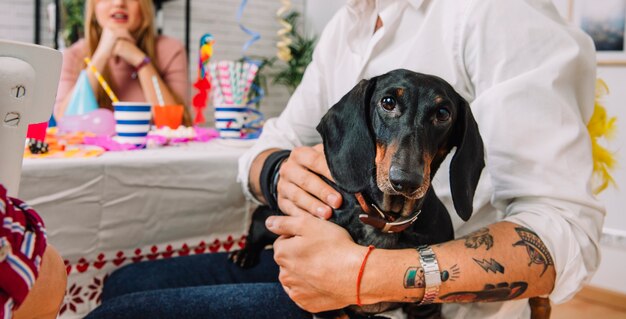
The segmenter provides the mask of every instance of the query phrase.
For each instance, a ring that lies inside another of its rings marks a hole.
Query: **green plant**
[[[70,46],[83,36],[84,30],[83,26],[84,16],[84,0],[62,0],[63,16],[63,22],[62,35],[65,42],[66,46]]]
[[[268,79],[271,79],[272,84],[285,86],[291,94],[293,93],[301,81],[306,68],[311,61],[315,45],[317,39],[315,36],[309,37],[303,36],[299,31],[298,20],[301,14],[296,11],[292,11],[284,17],[285,21],[292,26],[291,30],[287,35],[292,41],[289,47],[291,55],[291,59],[285,63],[280,62],[277,57],[270,58],[255,56],[247,57],[259,63],[259,70],[252,83],[268,94]],[[251,101],[259,95],[257,91],[251,90],[248,97]],[[259,102],[257,102],[255,107],[259,108]]]
[[[291,30],[287,35],[292,41],[289,47],[292,58],[284,65],[277,65],[275,69],[277,71],[271,75],[274,84],[285,85],[291,94],[300,83],[307,65],[311,62],[313,53],[317,39],[315,36],[307,37],[300,33],[298,21],[300,13],[296,11],[292,11],[285,16],[284,20],[292,26]]]

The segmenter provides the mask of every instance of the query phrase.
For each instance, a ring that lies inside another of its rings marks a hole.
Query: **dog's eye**
[[[396,105],[396,101],[393,97],[387,96],[382,98],[380,103],[383,108],[388,111],[391,111],[395,109]]]
[[[443,107],[442,107],[438,109],[436,113],[436,117],[437,121],[442,122],[448,121],[449,120],[451,116],[450,112],[447,108]]]

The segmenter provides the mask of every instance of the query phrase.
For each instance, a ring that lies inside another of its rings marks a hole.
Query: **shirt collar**
[[[424,1],[425,0],[408,0],[409,4],[411,4],[415,9],[419,9],[422,5]]]
[[[372,0],[347,0],[347,4],[350,8],[358,11],[362,11],[367,8],[368,4]],[[406,1],[416,9],[420,8],[424,2],[424,0],[404,0]]]

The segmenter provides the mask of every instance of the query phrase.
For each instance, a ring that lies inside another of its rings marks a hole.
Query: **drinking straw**
[[[255,64],[249,64],[247,73],[246,84],[244,90],[244,96],[246,99],[246,104],[248,103],[247,98],[253,82],[255,77],[258,70],[258,66]]]
[[[209,66],[209,73],[211,77],[211,83],[214,83],[213,90],[214,93],[213,100],[214,105],[222,105],[224,102],[223,94],[221,90],[221,87],[219,81],[219,77],[216,63],[210,63]]]
[[[233,105],[233,95],[231,83],[230,78],[230,70],[229,65],[230,65],[228,61],[222,61],[218,63],[218,73],[219,83],[224,101],[227,105]]]
[[[158,80],[156,75],[153,75],[152,77],[152,81],[157,97],[158,102],[161,106],[165,105],[165,104]]]
[[[241,105],[245,104],[246,97],[244,93],[245,91],[247,73],[248,69],[247,68],[248,62],[243,62],[245,63],[238,63],[237,66],[237,104]]]
[[[119,101],[115,94],[113,92],[108,84],[96,68],[92,63],[89,57],[85,57],[84,60],[86,64],[90,67],[90,69],[94,74],[97,80],[107,94],[113,102],[117,102]]]
[[[236,62],[231,61],[230,63],[229,61],[229,69],[230,83],[233,94],[233,104],[234,106],[237,102],[236,103],[237,95],[237,85]]]

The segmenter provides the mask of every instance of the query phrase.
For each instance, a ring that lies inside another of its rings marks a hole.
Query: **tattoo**
[[[424,270],[420,267],[412,267],[407,269],[404,279],[404,288],[425,288]]]
[[[514,282],[510,284],[505,282],[494,285],[490,284],[485,285],[482,291],[467,291],[450,293],[440,297],[442,301],[459,303],[470,302],[490,302],[510,300],[520,296],[525,292],[528,286],[527,282]]]
[[[465,247],[470,248],[476,249],[484,244],[486,246],[486,250],[488,250],[492,247],[494,242],[493,238],[491,234],[489,234],[489,229],[485,227],[480,229],[465,236],[462,238],[465,238]]]
[[[459,278],[460,272],[460,271],[459,267],[455,264],[449,269],[451,270],[445,270],[441,272],[441,278],[442,282],[444,282],[448,280],[453,281],[454,281]]]
[[[500,272],[500,273],[504,274],[505,267],[500,264],[492,258],[491,259],[490,261],[483,259],[482,261],[474,258],[472,258],[475,262],[487,272],[491,271],[494,273]]]
[[[544,276],[543,275],[549,266],[554,265],[552,258],[546,246],[541,240],[538,235],[529,229],[524,227],[516,227],[515,229],[519,236],[520,236],[521,240],[513,244],[513,246],[525,246],[530,259],[528,266],[530,266],[534,263],[535,264],[543,265],[544,267],[542,272],[540,276]]]

